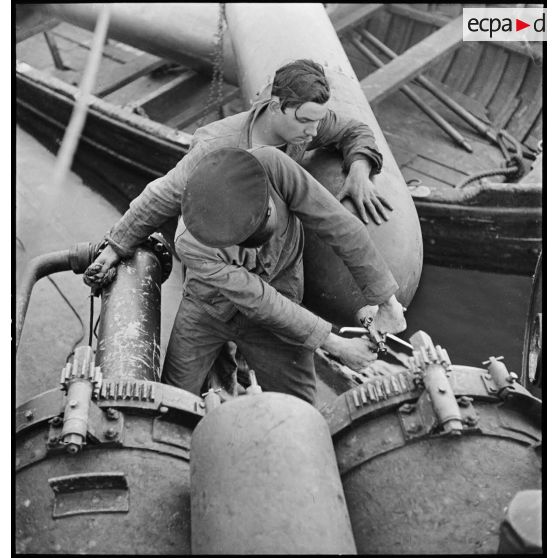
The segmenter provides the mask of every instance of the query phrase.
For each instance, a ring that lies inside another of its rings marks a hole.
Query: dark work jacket
[[[180,215],[182,194],[189,174],[203,156],[213,150],[226,147],[252,148],[251,132],[254,121],[260,112],[265,109],[270,100],[265,100],[254,104],[252,109],[209,124],[197,130],[193,136],[189,151],[166,175],[149,183],[141,194],[131,202],[129,209],[107,234],[106,239],[121,257],[131,256],[138,245],[170,218]],[[352,119],[342,117],[329,110],[325,118],[320,121],[316,136],[310,143],[286,145],[286,154],[299,163],[306,151],[320,147],[334,147],[342,153],[344,170],[348,170],[351,164],[356,160],[364,158],[370,160],[373,174],[381,171],[382,157],[377,148],[372,130],[367,125]]]
[[[222,321],[228,321],[239,311],[255,322],[282,337],[286,337],[311,349],[315,349],[323,343],[331,331],[331,324],[299,305],[303,296],[303,268],[302,257],[304,242],[303,227],[313,231],[341,257],[363,293],[367,303],[373,305],[384,301],[397,290],[398,286],[383,258],[370,239],[364,224],[341,204],[307,172],[285,154],[273,147],[261,147],[249,150],[263,166],[270,181],[272,195],[277,211],[277,228],[271,239],[260,248],[245,248],[238,246],[223,248],[211,248],[197,241],[181,223],[176,240],[176,250],[187,269],[185,292],[199,303],[210,316]]]

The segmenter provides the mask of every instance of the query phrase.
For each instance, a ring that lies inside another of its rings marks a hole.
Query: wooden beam
[[[367,19],[380,9],[384,7],[384,4],[358,4],[340,4],[333,12],[330,17],[332,23],[338,35],[339,35],[365,23]]]
[[[94,94],[99,97],[103,97],[124,86],[142,76],[167,63],[165,60],[153,55],[147,53],[139,56],[135,60],[125,63],[115,71],[106,72],[99,75]]]
[[[401,55],[364,79],[360,83],[366,97],[370,103],[377,103],[397,90],[403,85],[425,70],[429,66],[437,61],[440,57],[457,48],[462,42],[462,16],[460,16],[407,50]]]

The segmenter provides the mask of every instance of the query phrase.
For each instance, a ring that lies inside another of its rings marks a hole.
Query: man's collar
[[[262,99],[254,102],[247,116],[247,118],[242,130],[240,148],[248,149],[253,147],[252,140],[252,130],[255,120],[268,105],[271,99]]]

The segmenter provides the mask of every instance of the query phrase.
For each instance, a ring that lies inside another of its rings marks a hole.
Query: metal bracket
[[[109,444],[112,446],[117,446],[122,444],[122,437],[124,429],[124,419],[122,413],[110,408],[105,412],[99,408],[95,402],[90,403],[87,424],[87,438],[86,443],[97,444]],[[63,440],[62,434],[64,423],[64,419],[61,415],[50,420],[50,425],[47,446],[49,451],[54,451],[65,450],[67,445]]]

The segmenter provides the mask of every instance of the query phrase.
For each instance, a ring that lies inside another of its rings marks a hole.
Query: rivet
[[[441,386],[439,386],[438,389],[439,393],[446,393],[447,389]]]
[[[105,437],[108,439],[112,439],[116,438],[117,434],[117,432],[114,428],[110,427],[105,433]]]
[[[33,419],[34,415],[33,411],[29,410],[28,409],[25,413],[25,417],[28,421],[29,420]]]
[[[77,406],[77,402],[76,400],[72,400],[69,402],[69,406],[72,408],[75,408]]]
[[[170,409],[166,406],[162,406],[159,408],[159,412],[163,414],[167,413],[169,410]]]

